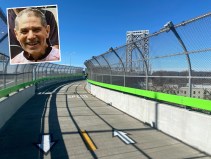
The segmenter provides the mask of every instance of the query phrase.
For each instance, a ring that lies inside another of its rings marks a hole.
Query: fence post
[[[110,84],[112,84],[112,70],[110,65],[106,58],[105,58],[103,54],[102,57],[106,62],[108,66],[110,69]]]
[[[96,58],[95,56],[91,57],[96,61],[101,68],[102,70],[103,68],[100,63]],[[101,82],[103,82],[103,73],[102,75]]]
[[[148,81],[149,71],[148,67],[149,67],[147,63],[147,59],[145,57],[142,52],[136,44],[134,41],[134,44],[137,49],[141,55],[142,58],[144,62],[144,64],[146,68],[146,74],[145,72],[146,78],[146,90],[148,90]]]
[[[188,75],[189,83],[189,97],[192,97],[192,68],[189,55],[186,47],[184,43],[176,30],[172,22],[171,21],[169,22],[165,25],[163,26],[166,28],[172,31],[177,39],[181,45],[183,50],[184,50],[184,53],[186,56],[187,61],[188,65],[189,77]]]
[[[122,65],[124,72],[124,88],[126,86],[125,83],[126,70],[122,60],[113,48],[112,47],[108,50],[114,53],[118,58]]]
[[[4,74],[3,79],[3,84],[5,89],[6,87],[6,77],[7,67],[9,62],[9,58],[8,58],[5,63],[6,63],[4,67],[3,65],[3,76]],[[5,61],[5,56],[4,59]],[[4,65],[4,60],[3,63]]]

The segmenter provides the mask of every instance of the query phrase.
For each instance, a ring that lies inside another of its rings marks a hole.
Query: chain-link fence
[[[5,88],[14,86],[23,83],[30,82],[30,81],[42,78],[49,77],[61,77],[75,75],[83,75],[83,68],[81,67],[77,67],[62,65],[50,63],[28,64],[12,65],[9,64],[9,53],[8,38],[8,34],[6,17],[1,9],[0,10],[0,90]]]
[[[159,92],[204,99],[211,99],[211,23],[211,13],[206,14],[176,25],[171,22],[167,23],[160,31],[148,35],[140,40],[132,42],[120,47],[114,49],[110,48],[108,52],[92,58],[92,59],[85,61],[88,72],[88,78],[95,81],[111,84]],[[131,53],[127,51],[131,49]]]

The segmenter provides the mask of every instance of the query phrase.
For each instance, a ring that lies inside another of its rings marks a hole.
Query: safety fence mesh
[[[162,29],[157,32],[148,35],[139,40],[133,41],[115,49],[111,48],[106,52],[98,56],[93,57],[85,62],[88,72],[88,78],[95,81],[122,86],[171,94],[196,98],[207,99],[211,99],[211,23],[211,13],[207,13],[207,14],[188,20],[176,25],[171,22],[167,23]]]

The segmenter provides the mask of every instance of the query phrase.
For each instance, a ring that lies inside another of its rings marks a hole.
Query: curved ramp
[[[108,159],[118,159],[122,158],[129,159],[183,159],[200,158],[207,159],[211,157],[157,130],[152,128],[105,103],[94,97],[85,90],[85,81],[81,81],[60,85],[55,85],[39,92],[25,104],[19,110],[7,123],[0,131],[0,159],[12,158],[21,159],[25,158],[42,159],[52,158],[59,159],[95,159],[99,158]]]

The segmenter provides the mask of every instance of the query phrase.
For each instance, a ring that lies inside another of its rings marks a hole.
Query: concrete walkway
[[[0,159],[86,159],[145,159],[207,159],[211,157],[157,130],[150,127],[120,111],[94,97],[85,91],[85,82],[75,82],[60,86],[53,86],[40,92],[27,102],[21,108],[7,123],[0,131]],[[43,148],[46,153],[41,150]],[[48,145],[50,149],[48,152]]]

